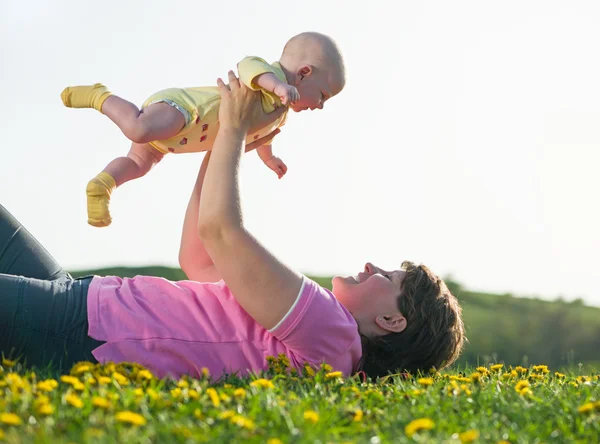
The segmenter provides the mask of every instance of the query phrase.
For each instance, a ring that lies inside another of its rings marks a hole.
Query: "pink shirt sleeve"
[[[302,287],[297,299],[287,314],[270,332],[281,341],[295,355],[301,360],[314,364],[326,363],[348,375],[356,366],[362,354],[362,348],[357,324],[353,317],[329,290],[325,289],[310,279],[303,277]]]

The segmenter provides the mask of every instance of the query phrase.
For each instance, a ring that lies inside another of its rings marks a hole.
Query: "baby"
[[[94,108],[109,117],[133,143],[127,157],[119,157],[110,162],[101,173],[89,182],[86,189],[87,199],[88,223],[94,227],[107,227],[112,221],[109,210],[110,197],[115,188],[129,181],[143,176],[168,153],[185,153],[211,151],[218,129],[218,110],[220,99],[217,87],[170,88],[154,94],[143,103],[141,110],[131,103],[109,92],[105,86],[99,83],[92,85],[66,87],[60,95],[65,106],[75,108]],[[270,64],[258,57],[247,57],[238,64],[238,72],[241,81],[251,89],[261,91],[262,107],[268,113],[282,106],[290,108],[296,112],[323,108],[325,101],[339,93],[345,85],[345,71],[342,56],[335,42],[326,35],[313,32],[307,32],[295,36],[288,41],[278,62]],[[262,161],[281,178],[287,171],[286,164],[272,153],[271,140],[256,149]],[[287,110],[272,123],[249,135],[246,141],[247,145],[272,133],[285,123]]]

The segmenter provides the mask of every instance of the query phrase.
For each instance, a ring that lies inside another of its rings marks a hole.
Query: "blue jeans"
[[[97,362],[90,352],[103,343],[88,336],[87,301],[87,292],[92,277],[73,279],[44,248],[4,207],[0,204],[0,351],[5,358],[18,359],[29,367],[34,366],[62,371],[68,370],[75,363],[83,360]]]

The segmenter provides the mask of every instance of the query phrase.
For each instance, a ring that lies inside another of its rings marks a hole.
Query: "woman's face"
[[[406,326],[406,320],[398,308],[398,298],[401,292],[401,284],[406,274],[405,270],[386,271],[370,263],[366,263],[363,271],[354,276],[343,277],[337,276],[333,278],[332,283],[333,287],[332,291],[336,297],[354,317],[358,324],[361,333],[368,336],[378,336],[393,332],[403,331]]]

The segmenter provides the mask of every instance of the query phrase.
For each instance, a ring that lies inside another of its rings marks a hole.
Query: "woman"
[[[212,153],[205,155],[185,216],[179,262],[190,281],[171,282],[158,277],[140,276],[130,279],[98,276],[73,280],[35,240],[2,206],[0,216],[0,274],[0,350],[7,356],[19,356],[30,365],[56,364],[63,369],[80,360],[137,362],[149,368],[158,376],[198,375],[205,366],[215,378],[227,373],[245,374],[266,369],[266,356],[285,353],[298,370],[307,363],[314,366],[324,362],[347,375],[360,370],[373,377],[399,370],[415,371],[448,365],[457,358],[465,339],[460,307],[443,282],[424,266],[405,262],[401,270],[385,271],[369,263],[356,277],[334,277],[332,293],[283,264],[255,240],[244,227],[239,200],[238,169],[246,135],[251,128],[275,116],[265,116],[255,93],[247,89],[230,71],[228,87],[218,80],[222,101],[219,113],[220,127]]]

